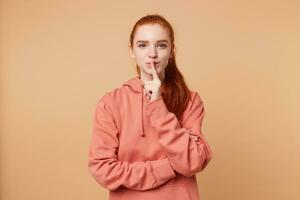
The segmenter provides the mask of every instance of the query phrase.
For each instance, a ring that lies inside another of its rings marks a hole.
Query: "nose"
[[[155,59],[156,57],[157,59],[157,52],[155,47],[151,47],[153,48],[150,48],[149,53],[149,58]]]

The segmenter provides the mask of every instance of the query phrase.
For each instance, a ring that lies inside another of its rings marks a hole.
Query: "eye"
[[[145,47],[147,45],[143,44],[139,44],[138,47]]]
[[[165,44],[160,44],[159,47],[166,48],[168,46]]]

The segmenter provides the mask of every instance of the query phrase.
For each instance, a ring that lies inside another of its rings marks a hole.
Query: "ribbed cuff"
[[[172,178],[176,177],[176,176],[175,172],[171,166],[168,158],[167,158],[159,160],[151,161],[152,168],[153,170],[153,174],[156,180],[158,185],[164,183]]]

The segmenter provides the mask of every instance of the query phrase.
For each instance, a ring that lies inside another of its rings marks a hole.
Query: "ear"
[[[135,58],[135,56],[131,45],[128,45],[129,49],[130,56],[133,58]]]

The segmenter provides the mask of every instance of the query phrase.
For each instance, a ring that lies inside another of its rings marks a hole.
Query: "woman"
[[[201,127],[204,114],[204,108],[202,100],[197,92],[189,90],[185,83],[182,75],[177,68],[175,61],[174,33],[170,24],[161,15],[148,15],[141,18],[134,26],[131,34],[129,48],[131,55],[136,61],[138,75],[126,81],[122,86],[104,94],[100,99],[96,107],[94,118],[92,139],[89,150],[89,171],[100,185],[110,190],[109,195],[110,200],[194,200],[199,200],[199,193],[195,174],[205,168],[212,157],[212,152],[201,131]]]

